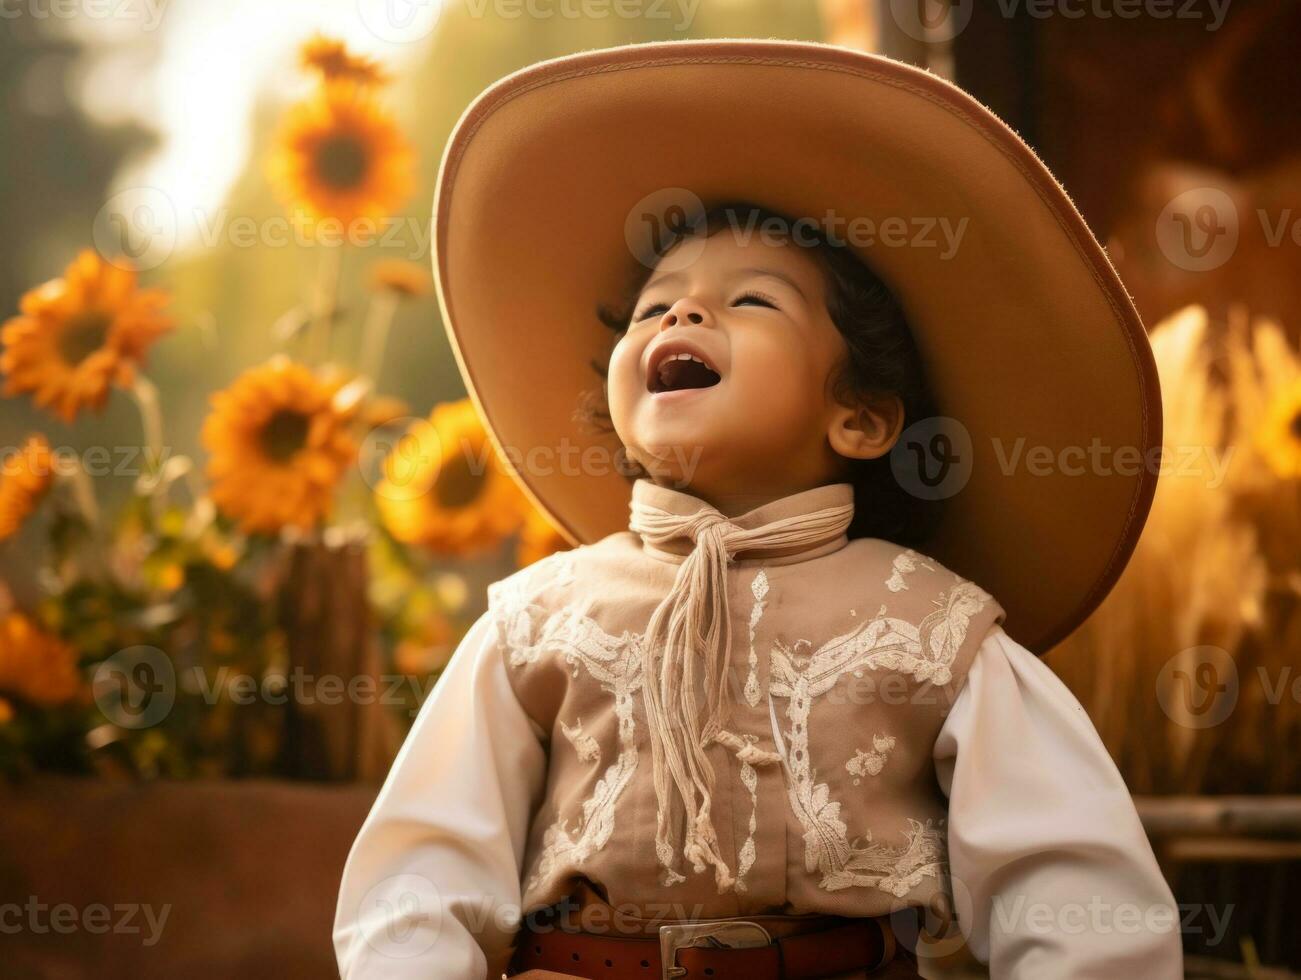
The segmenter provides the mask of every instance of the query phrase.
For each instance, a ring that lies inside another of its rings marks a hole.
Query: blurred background
[[[456,446],[487,446],[441,328],[429,270],[429,217],[441,148],[463,108],[493,80],[540,59],[627,42],[741,36],[821,40],[905,59],[956,81],[1005,119],[1047,161],[1112,257],[1148,326],[1161,373],[1170,463],[1134,561],[1101,610],[1047,659],[1082,700],[1128,783],[1183,911],[1190,976],[1283,977],[1301,969],[1301,943],[1291,921],[1301,847],[1301,684],[1294,673],[1301,653],[1301,69],[1301,7],[1283,0],[958,0],[651,0],[619,6],[590,0],[226,0],[0,0],[0,448],[0,907],[22,909],[4,922],[0,975],[26,977],[331,975],[329,928],[342,860],[407,725],[497,577],[565,545],[485,452],[469,467]],[[338,698],[294,687],[327,677],[379,685]]]

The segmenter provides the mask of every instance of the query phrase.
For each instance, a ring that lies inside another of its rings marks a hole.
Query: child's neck
[[[772,487],[754,491],[748,491],[725,489],[708,489],[693,485],[682,487],[666,481],[656,479],[656,483],[691,494],[713,507],[726,517],[735,517],[783,498],[827,484],[819,483],[806,486]]]

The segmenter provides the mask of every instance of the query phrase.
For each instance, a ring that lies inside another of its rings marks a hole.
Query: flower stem
[[[131,391],[140,412],[145,453],[145,464],[151,472],[156,470],[162,465],[163,433],[159,394],[157,386],[143,374],[137,373]]]
[[[390,291],[383,291],[372,298],[363,330],[359,362],[359,373],[377,385],[380,371],[381,371],[389,333],[399,302],[398,297]]]
[[[309,348],[310,360],[319,365],[329,359],[332,324],[335,317],[342,261],[342,245],[317,245],[321,252],[312,306],[312,335]]]
[[[158,387],[142,373],[136,374],[131,390],[140,412],[144,445],[144,466],[136,482],[136,492],[146,497],[155,522],[161,518],[168,481],[164,480],[163,429]]]
[[[89,476],[79,460],[75,461],[60,472],[68,478],[68,483],[76,506],[83,519],[94,536],[98,538],[101,528],[101,516],[94,490]]]
[[[107,576],[112,572],[108,544],[100,510],[91,479],[79,459],[73,458],[68,465],[61,467],[58,471],[59,477],[66,482],[77,511],[86,525],[89,542],[90,568],[92,575]]]

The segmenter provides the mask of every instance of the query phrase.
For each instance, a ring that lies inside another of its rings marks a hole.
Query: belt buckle
[[[719,948],[747,948],[771,945],[773,941],[768,931],[759,923],[747,920],[730,919],[711,922],[660,925],[659,935],[662,971],[661,980],[672,980],[685,974],[688,969],[677,965],[677,951],[682,948],[709,945]]]

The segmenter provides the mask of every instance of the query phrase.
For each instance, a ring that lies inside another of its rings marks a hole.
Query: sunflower
[[[403,297],[415,297],[426,295],[432,287],[430,274],[422,264],[400,259],[378,260],[371,265],[370,285],[375,292],[388,292]]]
[[[467,555],[488,550],[519,529],[527,505],[511,477],[505,472],[469,399],[436,406],[428,422],[412,426],[384,462],[384,478],[376,490],[376,500],[386,527],[395,538],[405,543],[421,545],[440,554]]]
[[[516,564],[522,568],[556,552],[569,549],[571,544],[538,508],[529,508],[520,531],[516,552]]]
[[[0,542],[13,536],[52,486],[54,472],[54,461],[49,445],[42,436],[32,436],[17,452],[5,459],[0,469]]]
[[[66,643],[42,629],[28,617],[20,613],[10,613],[0,617],[0,689],[31,703],[42,706],[55,706],[73,699],[82,688],[83,682],[75,651]]]
[[[316,219],[333,218],[348,226],[361,219],[377,220],[392,214],[408,197],[413,187],[414,153],[391,118],[370,97],[363,86],[337,79],[324,85],[315,96],[293,107],[288,113],[269,164],[270,177],[284,199]]]
[[[350,53],[344,42],[318,34],[304,43],[300,49],[300,62],[304,68],[319,72],[325,81],[349,80],[360,85],[380,85],[389,82],[388,76],[375,60]]]
[[[1257,436],[1257,443],[1273,470],[1283,478],[1301,477],[1301,378],[1297,378],[1289,387],[1283,390],[1269,411],[1265,423]]]
[[[356,458],[357,446],[347,430],[355,408],[343,407],[336,398],[342,383],[323,380],[304,366],[280,357],[243,373],[230,387],[212,396],[212,410],[202,429],[202,442],[211,455],[207,471],[212,483],[211,497],[218,508],[249,533],[271,533],[289,525],[307,530],[318,525],[330,512],[334,490]]]
[[[69,422],[85,407],[103,408],[110,385],[129,386],[150,345],[173,327],[173,321],[161,311],[169,299],[164,291],[137,289],[135,272],[109,263],[92,250],[83,250],[61,277],[28,292],[20,300],[20,314],[7,322],[0,331],[0,370],[6,377],[3,395],[31,394],[36,403]]]

